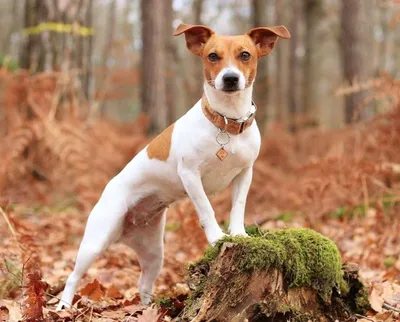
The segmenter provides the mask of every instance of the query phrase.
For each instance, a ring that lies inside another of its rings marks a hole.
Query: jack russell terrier
[[[130,161],[124,169],[107,184],[98,202],[89,215],[85,232],[78,252],[74,269],[67,280],[64,292],[57,309],[70,308],[79,281],[94,260],[114,241],[119,238],[133,248],[137,255],[141,270],[141,275],[138,283],[142,304],[151,303],[154,283],[163,265],[163,238],[167,207],[173,202],[187,195],[193,203],[208,241],[212,245],[224,235],[216,220],[214,211],[207,196],[223,191],[232,181],[233,186],[229,233],[233,235],[245,235],[244,218],[246,200],[252,178],[252,168],[259,152],[261,140],[255,117],[256,108],[252,101],[253,84],[256,74],[258,59],[269,54],[273,49],[278,38],[290,39],[290,32],[283,26],[253,28],[247,34],[235,36],[220,36],[206,26],[179,24],[173,36],[184,34],[188,49],[203,60],[205,81],[203,97],[185,115],[166,129]]]

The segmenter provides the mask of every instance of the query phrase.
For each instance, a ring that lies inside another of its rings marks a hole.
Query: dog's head
[[[277,41],[278,37],[286,39],[290,39],[290,33],[284,26],[264,27],[260,27],[252,29],[243,35],[231,36],[224,36],[218,35],[208,27],[200,25],[194,25],[180,24],[174,32],[174,37],[184,33],[188,49],[194,54],[200,56],[203,60],[205,79],[209,85],[219,90],[229,93],[237,92],[251,86],[256,75],[258,59],[271,53]]]

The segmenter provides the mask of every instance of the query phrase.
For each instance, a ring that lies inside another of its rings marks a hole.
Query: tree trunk
[[[257,77],[254,88],[254,93],[255,101],[258,107],[256,118],[258,124],[260,128],[261,133],[264,133],[264,129],[266,125],[267,119],[267,111],[269,87],[268,70],[268,57],[263,57],[265,58],[259,60],[258,63]],[[257,27],[268,26],[269,24],[267,17],[267,11],[268,1],[264,0],[252,0],[252,13],[253,27]]]
[[[342,267],[339,251],[333,242],[316,232],[306,229],[288,229],[273,231],[257,231],[251,238],[233,237],[219,243],[213,248],[207,251],[205,257],[190,267],[188,284],[192,292],[183,311],[175,321],[227,321],[231,322],[256,321],[302,321],[345,321],[355,313],[363,314],[369,307],[368,292],[358,277],[358,266],[353,264]]]
[[[341,15],[341,35],[340,39],[341,43],[342,62],[343,74],[345,79],[350,85],[365,80],[365,70],[369,63],[367,55],[371,52],[366,48],[365,44],[368,31],[363,21],[362,0],[354,0],[350,1],[346,0],[342,0]],[[359,92],[345,97],[345,120],[347,124],[362,117],[358,111],[360,109],[366,94],[362,92]]]
[[[187,68],[184,74],[185,79],[184,82],[187,86],[186,91],[186,100],[185,104],[186,110],[190,109],[196,101],[197,102],[201,97],[203,92],[203,84],[204,80],[203,71],[203,66],[199,57],[194,55],[190,53],[190,56],[187,62]],[[203,24],[201,17],[203,12],[203,8],[204,0],[193,0],[192,4],[193,20],[193,24],[199,25]]]
[[[102,67],[106,68],[107,66],[107,62],[109,58],[111,53],[115,35],[116,23],[116,16],[117,2],[116,0],[112,0],[109,5],[107,26],[106,31],[107,36],[106,38],[106,42],[103,53],[102,62]]]
[[[300,60],[297,54],[299,43],[299,26],[301,10],[301,3],[298,1],[294,1],[292,9],[292,16],[290,28],[291,35],[290,46],[289,76],[289,83],[288,81],[289,90],[288,94],[289,98],[288,106],[289,118],[289,127],[290,131],[295,132],[297,129],[297,121],[301,111],[301,107],[298,84],[299,75],[301,67],[300,64]]]
[[[283,71],[284,63],[283,50],[281,46],[277,45],[275,49],[275,53],[277,57],[276,59],[276,63],[278,67],[276,74],[276,78],[275,80],[276,86],[275,90],[277,91],[276,98],[276,120],[281,123],[284,119],[284,110],[285,112],[284,106],[285,106],[283,97],[284,89],[283,77],[284,69]],[[282,1],[277,1],[275,5],[275,14],[276,20],[275,24],[278,25],[282,24]]]
[[[173,30],[173,23],[174,15],[173,4],[173,0],[164,0],[166,6],[165,15],[166,19],[165,38],[165,48],[167,60],[166,69],[166,99],[168,110],[168,124],[175,122],[178,117],[178,106],[176,96],[179,89],[177,86],[177,71],[176,50],[175,43],[172,38]]]
[[[83,70],[82,79],[83,86],[88,93],[89,85],[89,75],[87,72],[90,67],[91,47],[91,39],[92,35],[91,24],[91,18],[92,0],[68,1],[69,2],[58,0],[51,1],[33,0],[26,0],[25,5],[25,12],[24,25],[27,36],[20,58],[20,66],[33,72],[77,68]]]
[[[317,123],[318,107],[317,93],[319,89],[318,86],[320,81],[318,73],[319,66],[320,44],[321,34],[319,31],[321,22],[325,19],[323,9],[323,2],[320,0],[306,0],[303,8],[304,12],[306,26],[304,42],[305,40],[305,52],[304,75],[304,101],[303,99],[304,112],[307,118],[314,123]]]
[[[167,116],[165,72],[166,68],[165,59],[165,1],[151,0],[141,1],[142,11],[142,104],[142,111],[148,113],[151,119],[150,132],[154,133],[158,133],[167,126],[168,120]]]

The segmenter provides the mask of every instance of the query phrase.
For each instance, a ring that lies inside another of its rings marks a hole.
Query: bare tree
[[[319,79],[318,74],[318,61],[320,53],[319,46],[320,48],[320,25],[324,18],[323,2],[319,0],[306,0],[303,8],[305,21],[305,35],[304,39],[305,45],[304,79],[304,101],[303,99],[304,112],[307,116],[315,118],[317,114],[317,103],[316,94],[318,90]]]
[[[299,30],[301,11],[301,3],[298,1],[294,1],[292,7],[292,17],[290,27],[291,33],[290,50],[289,73],[289,83],[288,81],[289,90],[288,94],[289,98],[288,106],[289,118],[289,128],[292,132],[296,131],[297,127],[297,118],[301,111],[301,106],[299,93],[298,88],[298,83],[299,75],[301,68],[300,64],[300,60],[297,54],[299,43]]]
[[[279,44],[275,49],[276,58],[276,62],[278,69],[275,75],[276,76],[275,83],[276,84],[275,89],[277,91],[276,96],[276,121],[282,121],[284,112],[283,93],[283,69],[284,65],[283,52],[282,48]],[[275,24],[282,24],[282,1],[277,1],[275,5],[275,20],[276,18]]]
[[[64,68],[78,68],[83,70],[83,85],[88,91],[89,85],[89,75],[87,72],[90,66],[91,52],[92,43],[91,42],[91,26],[92,20],[91,18],[92,0],[68,1],[55,0],[51,1],[33,0],[26,0],[24,11],[25,9],[24,25],[27,36],[20,58],[20,66],[34,72]]]
[[[257,81],[254,88],[254,95],[258,106],[257,117],[257,122],[260,126],[260,130],[263,134],[267,119],[267,114],[268,94],[269,90],[268,67],[268,57],[263,59],[259,60],[258,64],[257,77]],[[267,11],[268,1],[264,0],[252,0],[252,21],[253,27],[267,26],[269,23],[267,17]]]
[[[189,92],[190,96],[188,101],[187,108],[190,108],[197,99],[202,96],[203,88],[203,69],[202,64],[199,63],[199,57],[192,55],[190,57],[190,61],[193,71],[194,72],[189,73],[185,76],[189,78],[190,91]],[[201,17],[204,9],[204,0],[193,0],[192,9],[193,7],[193,24],[203,24]]]
[[[364,24],[362,6],[362,0],[342,0],[341,15],[341,34],[340,41],[342,58],[343,74],[346,80],[350,85],[357,81],[361,81],[366,76],[365,73],[366,66],[370,63],[368,57],[368,50],[366,53],[366,40],[367,34],[366,25]],[[360,107],[366,94],[359,92],[345,97],[345,121],[349,123],[356,118],[360,118],[355,115],[355,110]]]
[[[176,97],[178,89],[176,80],[177,74],[177,55],[175,46],[176,42],[172,41],[173,27],[172,25],[174,17],[173,0],[164,0],[166,7],[165,13],[166,21],[165,33],[166,31],[165,39],[166,49],[165,47],[167,61],[165,74],[166,76],[166,98],[168,109],[168,123],[170,124],[176,121],[178,117],[178,106]]]
[[[102,62],[103,67],[107,67],[107,60],[109,59],[111,52],[114,39],[115,35],[116,23],[116,16],[117,2],[116,0],[112,0],[109,5],[107,27],[105,31],[106,31],[107,35],[106,42],[103,53]]]
[[[142,101],[142,110],[150,115],[151,119],[150,131],[154,133],[158,133],[167,126],[168,120],[167,114],[166,93],[165,70],[166,70],[165,57],[165,1],[151,0],[141,1],[142,15]]]

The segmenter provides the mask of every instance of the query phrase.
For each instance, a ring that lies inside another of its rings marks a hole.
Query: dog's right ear
[[[187,47],[193,54],[201,56],[205,44],[208,40],[214,33],[214,31],[207,27],[202,25],[194,25],[180,24],[172,35],[177,36],[183,33],[185,34],[186,43]]]

